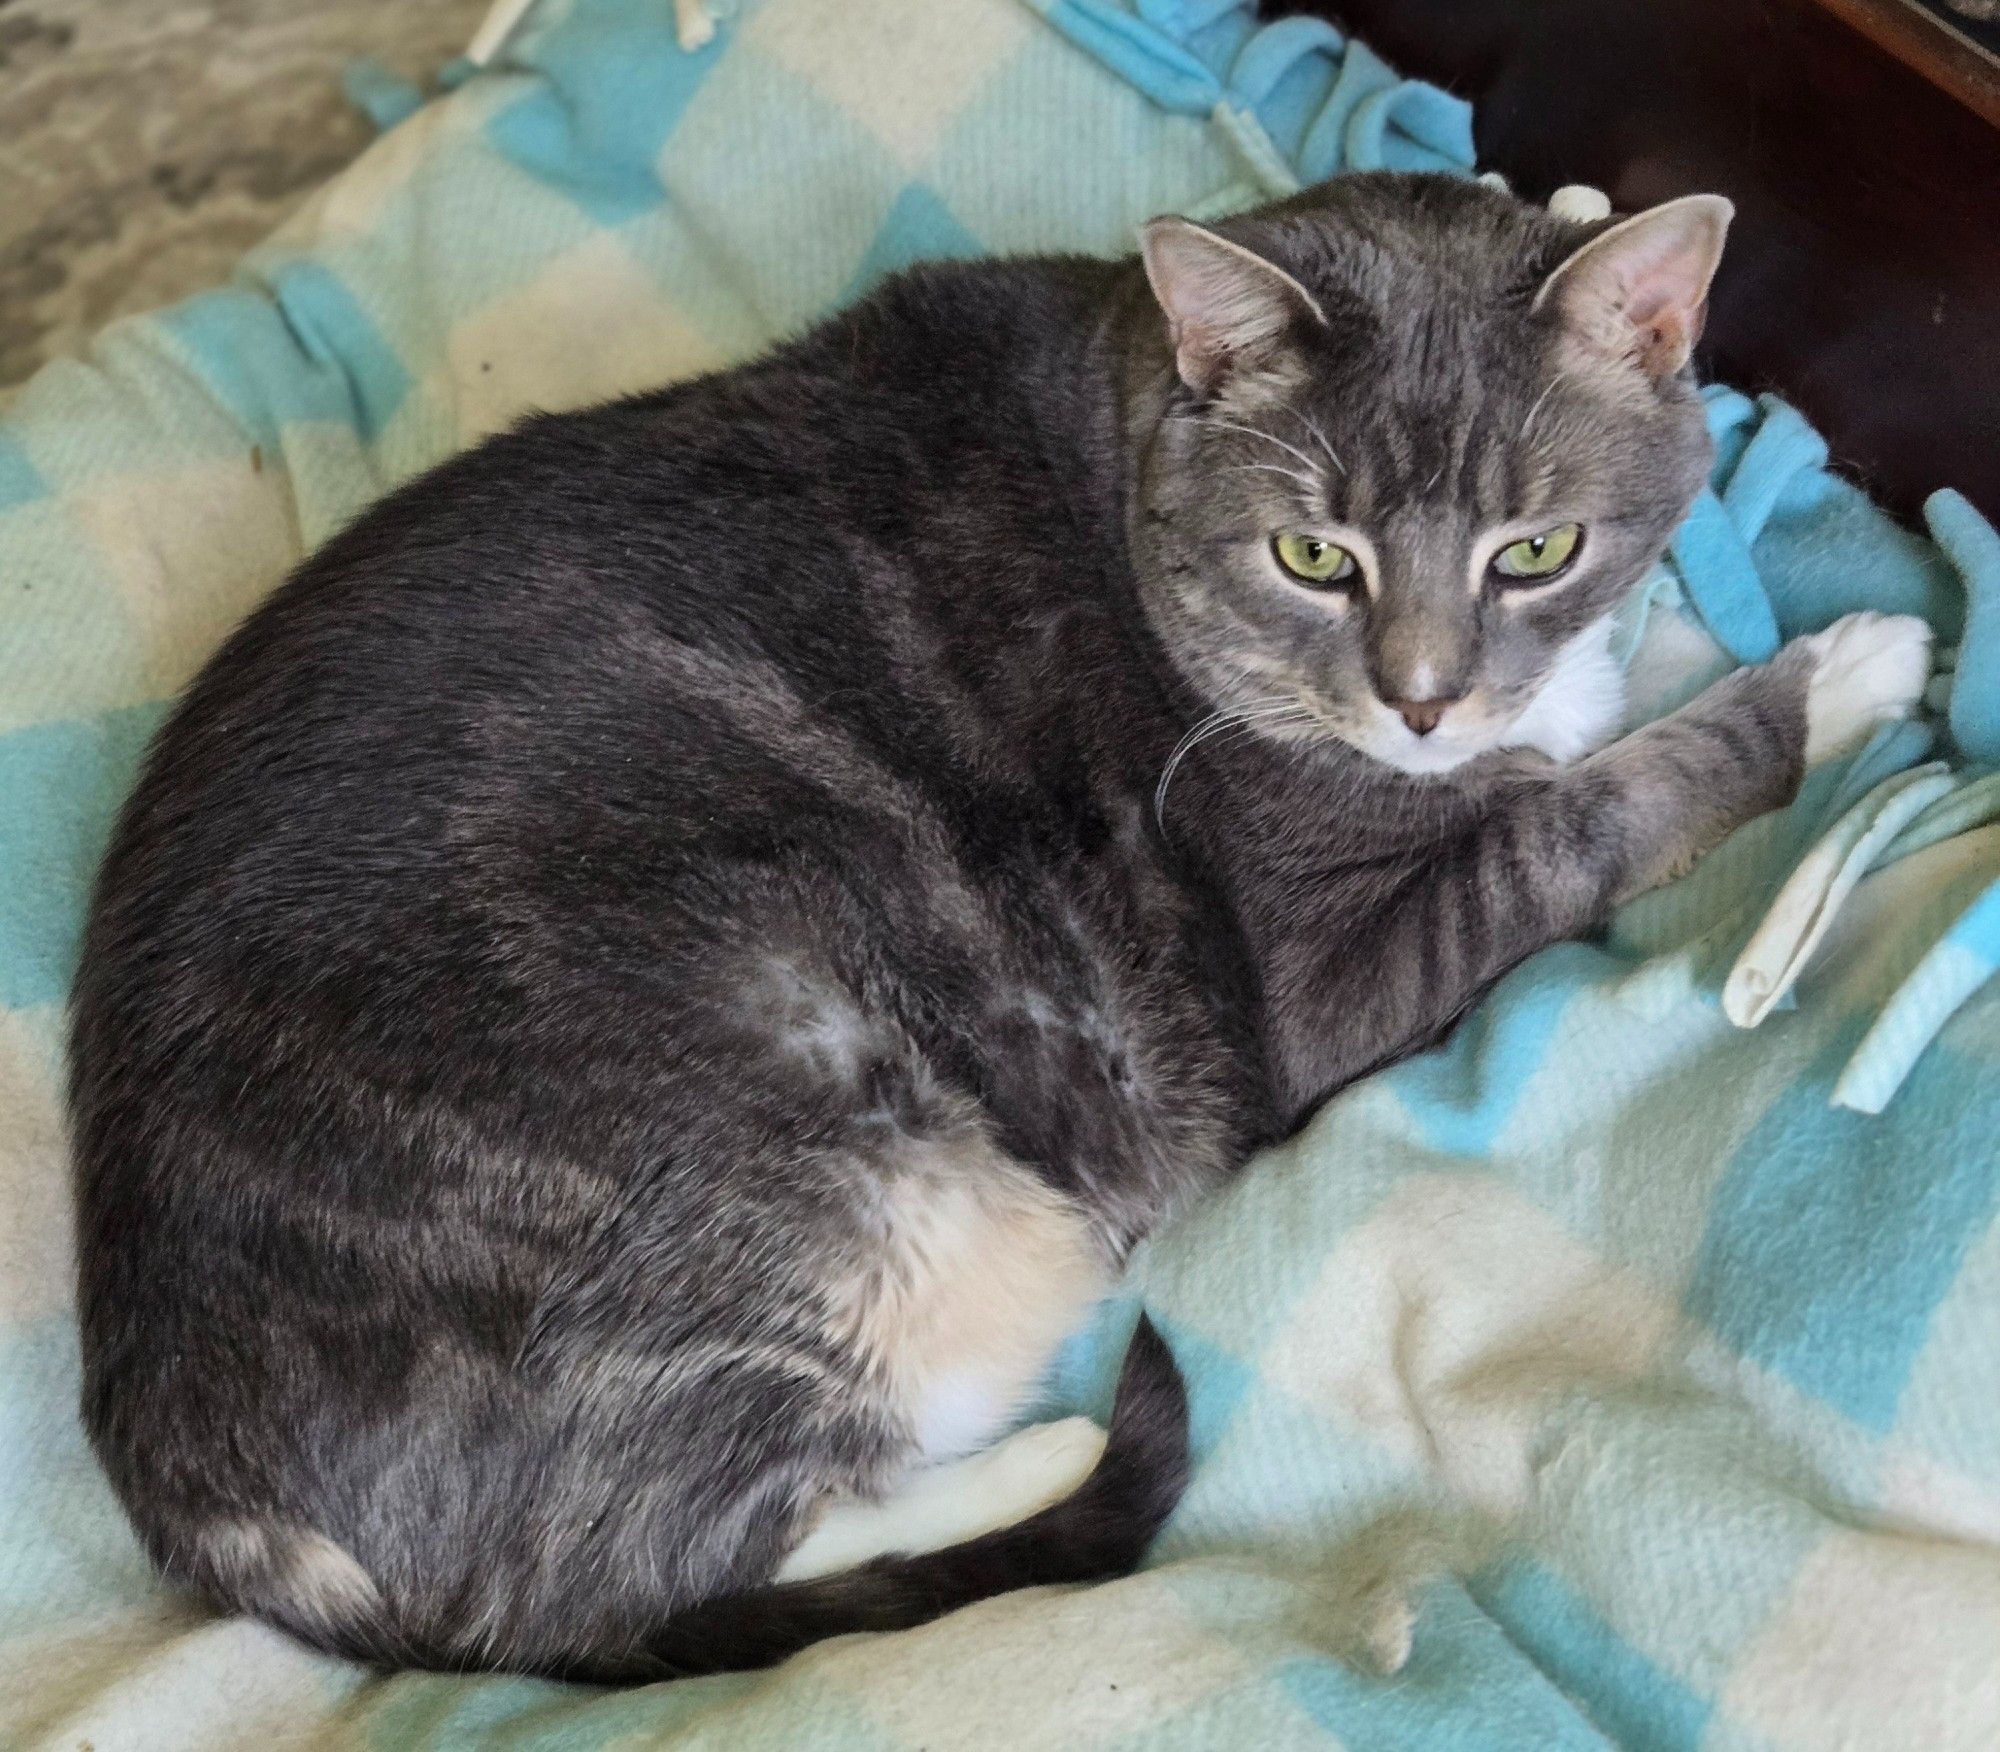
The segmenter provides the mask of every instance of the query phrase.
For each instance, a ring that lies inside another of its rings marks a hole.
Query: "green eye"
[[[1578,550],[1583,532],[1580,524],[1568,523],[1512,544],[1497,554],[1491,563],[1492,571],[1503,579],[1540,582],[1553,578],[1567,568]]]
[[[1283,532],[1273,538],[1273,550],[1281,565],[1298,580],[1319,587],[1347,584],[1359,580],[1360,569],[1352,553],[1337,544],[1300,532]]]

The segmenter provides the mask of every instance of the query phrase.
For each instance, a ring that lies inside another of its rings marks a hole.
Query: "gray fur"
[[[165,1573],[328,1646],[378,1659],[616,1675],[767,1658],[833,1627],[908,1622],[981,1591],[1054,1576],[1023,1553],[1081,1534],[1053,1521],[872,1613],[763,1586],[827,1501],[883,1494],[926,1452],[887,1337],[944,1242],[917,1228],[916,1205],[974,1181],[999,1202],[964,1234],[1078,1236],[1100,1269],[1355,1077],[1430,1042],[1497,976],[1794,791],[1810,666],[1796,655],[1731,677],[1671,720],[1567,767],[1504,745],[1505,721],[1651,562],[1703,476],[1708,446],[1690,383],[1592,343],[1538,289],[1591,233],[1487,190],[1441,179],[1350,178],[1222,228],[1311,295],[1250,335],[1168,330],[1138,262],[1032,261],[919,270],[766,360],[658,395],[528,425],[402,489],[323,549],[220,652],[162,733],[103,871],[77,990],[73,1061],[88,1425],[112,1480]],[[1423,663],[1493,748],[1415,776],[1351,745]],[[1332,605],[1272,574],[1271,532],[1329,518],[1367,532],[1380,562],[1369,598]],[[1576,577],[1515,602],[1467,583],[1493,528],[1547,517],[1588,526]],[[705,1614],[739,1595],[767,1617],[763,1637],[689,1654]],[[1162,799],[1169,755],[1217,711],[1273,708],[1185,747]],[[1140,1543],[1172,1501],[1161,1483],[1129,1517]],[[1131,1538],[1074,1561],[1079,1577],[1133,1558]],[[1110,1469],[1139,1451],[1115,1428]]]

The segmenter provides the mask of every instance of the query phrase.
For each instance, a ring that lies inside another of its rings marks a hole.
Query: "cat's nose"
[[[1421,700],[1388,699],[1385,703],[1400,716],[1413,733],[1421,738],[1435,729],[1447,709],[1457,702],[1457,695]]]

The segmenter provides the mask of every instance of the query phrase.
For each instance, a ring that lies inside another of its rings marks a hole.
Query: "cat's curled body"
[[[1096,1451],[1073,1432],[922,1473],[991,1439],[1134,1242],[1353,1077],[1432,1038],[1495,976],[1793,792],[1804,758],[1811,651],[1739,673],[1666,722],[1569,765],[1494,745],[1654,555],[1703,473],[1702,421],[1681,365],[1720,229],[1661,221],[1680,305],[1640,312],[1636,249],[1466,184],[1364,177],[1224,229],[1257,256],[1181,225],[1155,227],[1145,264],[1047,260],[919,271],[754,365],[588,413],[538,419],[399,490],[326,546],[226,644],[164,729],[105,863],[76,992],[72,1074],[88,1426],[113,1483],[166,1574],[331,1648],[386,1661],[636,1677],[769,1659],[833,1630],[911,1623],[994,1589],[1128,1566],[1173,1503],[1185,1461],[1179,1386],[1158,1339],[1141,1330],[1104,1462],[1064,1501]],[[1561,518],[1586,525],[1584,575],[1514,597],[1465,573],[1486,532]],[[1266,573],[1272,527],[1353,529],[1369,575],[1337,593]],[[1460,697],[1471,758],[1433,758],[1378,702]],[[921,1534],[869,1528],[928,1478],[999,1498]],[[1198,745],[1155,790],[1189,726],[1235,707],[1237,728]]]

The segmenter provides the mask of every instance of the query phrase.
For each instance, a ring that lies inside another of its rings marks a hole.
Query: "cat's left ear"
[[[1722,196],[1702,194],[1679,198],[1621,221],[1583,245],[1554,271],[1536,295],[1535,309],[1553,305],[1582,339],[1614,356],[1633,360],[1656,384],[1683,368],[1701,331],[1709,286],[1718,267],[1734,207]]]
[[[1215,394],[1232,375],[1271,367],[1287,334],[1299,323],[1323,323],[1324,316],[1314,297],[1284,270],[1251,251],[1184,218],[1164,217],[1150,220],[1141,231],[1141,254],[1151,288],[1166,318],[1180,378],[1203,396]]]

